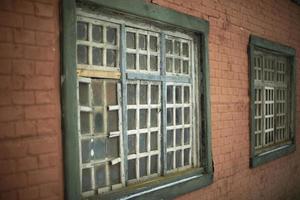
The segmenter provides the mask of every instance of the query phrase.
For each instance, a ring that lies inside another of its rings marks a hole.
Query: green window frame
[[[204,145],[201,148],[201,169],[178,173],[168,177],[163,177],[150,182],[143,182],[139,184],[122,188],[108,193],[101,194],[101,198],[106,199],[113,199],[150,198],[154,199],[163,198],[172,198],[177,196],[203,187],[211,183],[213,179],[213,168],[211,147],[210,104],[209,76],[208,53],[208,34],[209,26],[208,22],[200,19],[149,3],[145,1],[137,0],[126,1],[120,0],[113,0],[109,1],[103,0],[89,0],[84,3],[89,7],[95,9],[99,12],[108,13],[112,11],[119,14],[123,14],[130,16],[134,16],[141,20],[143,19],[194,33],[197,37],[199,49],[197,52],[200,68],[198,69],[200,78],[199,83],[201,115],[201,127],[200,134],[201,140]],[[64,0],[62,3],[62,72],[62,111],[64,159],[65,183],[66,199],[70,199],[74,200],[82,198],[81,193],[80,168],[80,154],[78,130],[78,117],[79,117],[77,100],[78,96],[77,90],[78,84],[77,74],[78,74],[76,59],[77,54],[76,49],[76,24],[78,15],[76,9],[81,2],[74,0]],[[124,81],[127,78],[135,79],[136,74],[132,73],[125,74],[121,69],[119,77]],[[156,79],[158,78],[152,75],[143,78]],[[98,199],[97,195],[87,198]],[[126,55],[122,55],[120,62],[122,66],[122,58]],[[82,79],[83,83],[90,80]],[[162,90],[166,90],[166,84]]]
[[[250,132],[250,137],[251,141],[250,148],[250,166],[255,167],[279,158],[296,150],[295,141],[296,109],[296,78],[295,49],[257,36],[251,35],[249,44],[250,86],[250,117],[251,121]]]

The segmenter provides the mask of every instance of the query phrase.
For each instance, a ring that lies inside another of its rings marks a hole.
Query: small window
[[[251,72],[251,97],[252,129],[251,134],[252,156],[251,163],[253,167],[267,161],[273,159],[277,156],[292,150],[294,145],[294,120],[295,106],[294,101],[295,93],[294,64],[293,62],[294,58],[293,49],[281,45],[256,37],[251,37],[250,48]]]
[[[138,0],[134,0],[135,4],[133,9],[128,2],[99,0],[94,4],[79,2],[73,4],[73,11],[65,10],[74,17],[64,22],[75,24],[65,26],[64,37],[65,41],[74,41],[64,43],[64,93],[63,104],[65,132],[66,186],[68,199],[118,199],[151,198],[159,199],[172,198],[205,186],[212,182],[213,173],[210,138],[210,116],[208,56],[207,52],[208,40],[208,24],[202,20]],[[163,15],[172,16],[162,18]]]

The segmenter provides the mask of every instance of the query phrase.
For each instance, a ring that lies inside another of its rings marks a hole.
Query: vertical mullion
[[[123,23],[121,26],[121,43],[120,47],[121,51],[120,56],[121,54],[121,63],[120,67],[121,75],[121,85],[122,97],[123,97],[121,102],[122,116],[122,135],[119,136],[123,138],[123,165],[124,177],[121,179],[125,182],[125,186],[127,184],[128,176],[128,164],[127,160],[128,154],[128,148],[127,125],[127,90],[126,69],[126,33],[125,26]]]
[[[164,175],[166,174],[167,164],[167,138],[167,113],[166,104],[167,92],[166,81],[165,76],[166,78],[165,59],[165,34],[161,32],[160,37],[160,53],[161,57],[160,62],[160,67],[162,79],[162,85],[161,89],[162,93],[161,98],[161,119],[162,117],[161,124],[161,170],[161,174]]]
[[[148,105],[147,112],[148,110],[147,115],[147,131],[148,129],[147,134],[147,152],[150,152],[151,150],[151,130],[150,132],[151,124],[151,112],[150,103],[151,93],[150,95],[151,86],[148,82],[147,85],[147,103]],[[150,169],[151,165],[151,157],[148,153],[147,160],[148,160],[147,165],[147,175],[149,176],[151,173]]]
[[[136,179],[139,180],[140,178],[140,170],[139,166],[140,166],[139,162],[140,158],[140,148],[139,144],[140,140],[140,101],[139,97],[140,87],[140,81],[137,81],[136,84],[136,127],[137,131],[136,136]]]

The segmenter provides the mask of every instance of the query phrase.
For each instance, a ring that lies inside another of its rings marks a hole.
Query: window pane
[[[117,30],[116,28],[108,27],[107,28],[107,42],[114,45],[117,43]]]
[[[140,159],[140,177],[146,176],[147,174],[147,161],[148,161],[147,157],[144,157]]]
[[[83,22],[77,22],[77,40],[88,40],[88,24]]]
[[[151,118],[151,127],[157,127],[158,125],[158,118],[159,118],[157,109],[151,109],[151,116],[150,114]]]
[[[128,130],[132,130],[136,129],[136,110],[128,110]]]
[[[107,157],[110,158],[115,158],[119,157],[119,137],[115,137],[107,139]]]
[[[110,166],[110,176],[111,184],[117,184],[121,182],[120,167],[120,163],[113,165]]]
[[[105,187],[106,185],[106,176],[105,165],[98,165],[100,166],[96,166],[95,169],[95,181],[96,187]]]
[[[102,106],[103,104],[103,83],[105,82],[98,80],[93,80],[91,84],[92,88],[93,98],[93,106]]]
[[[79,82],[79,99],[80,105],[85,106],[89,106],[89,84],[87,83]]]
[[[82,140],[81,143],[81,153],[82,163],[86,163],[90,162],[92,158],[91,154],[92,146],[93,145],[91,140],[89,139],[85,139],[87,140]]]
[[[95,138],[94,141],[93,149],[94,151],[94,158],[97,160],[101,160],[105,159],[106,155],[106,139],[102,138]]]
[[[150,144],[151,148],[151,151],[156,150],[158,150],[158,132],[152,132],[151,135],[151,146]]]
[[[88,47],[83,45],[77,45],[77,63],[80,64],[88,64]]]
[[[158,71],[158,65],[157,56],[150,56],[150,70],[153,71]]]
[[[182,43],[182,50],[183,56],[188,57],[189,57],[189,50],[188,43]]]
[[[131,179],[135,179],[136,177],[136,160],[134,159],[130,160],[128,160],[128,177],[129,181]]]
[[[127,69],[136,69],[136,55],[134,54],[127,53],[127,60],[126,58],[127,65]]]
[[[173,158],[174,154],[173,152],[168,152],[167,155],[167,170],[169,170],[173,169],[173,164],[174,156]]]
[[[160,97],[158,95],[159,91],[159,87],[156,85],[151,85],[151,104],[158,104],[159,100],[158,98]]]
[[[102,43],[103,41],[103,27],[98,25],[93,25],[92,28],[92,37],[94,42]]]
[[[127,32],[126,35],[126,42],[127,48],[135,49],[136,47],[136,34],[131,32]]]
[[[171,54],[173,53],[173,44],[172,40],[170,40],[166,39],[166,53]]]
[[[147,97],[148,95],[147,90],[148,92],[148,88],[147,85],[142,85],[141,83],[140,88],[140,104],[147,104],[148,97]]]
[[[127,104],[130,105],[135,105],[136,103],[136,85],[134,84],[128,84],[127,91]]]
[[[106,81],[106,101],[107,105],[116,105],[118,104],[117,97],[117,83],[118,85],[117,81]]]
[[[107,130],[108,132],[117,131],[119,130],[118,112],[118,110],[114,110],[116,111],[108,111],[107,114]]]
[[[80,126],[81,134],[86,134],[90,133],[90,113],[88,112],[80,112]]]
[[[148,151],[147,150],[147,142],[148,144],[147,137],[147,133],[141,133],[140,136],[140,144],[139,142],[140,153]]]
[[[158,156],[156,155],[152,156],[151,157],[151,174],[156,173],[157,173],[158,165]]]
[[[112,67],[116,67],[116,62],[117,64],[116,58],[117,60],[116,50],[107,49],[107,56],[106,60],[107,62],[107,66]]]
[[[149,110],[143,109],[141,110],[140,111],[140,120],[139,118],[140,122],[140,129],[143,128],[147,128],[147,118],[148,118],[147,114],[148,112],[147,111]]]
[[[150,36],[150,50],[156,52],[157,50],[157,37],[154,36]]]
[[[82,169],[82,190],[83,192],[88,191],[92,189],[91,173],[91,169],[89,168],[84,168],[86,169]]]
[[[167,147],[173,147],[174,145],[174,135],[173,130],[168,130],[167,133]]]
[[[135,154],[136,152],[136,136],[134,135],[129,135],[128,138],[128,154]]]
[[[103,128],[104,123],[103,118],[103,113],[101,112],[95,112],[94,115],[94,132],[97,133],[103,133],[104,127]]]
[[[147,50],[147,35],[139,34],[139,48],[142,50]]]
[[[140,53],[139,58],[139,64],[140,70],[147,70],[147,55],[141,55]]]
[[[97,65],[102,66],[103,64],[102,59],[103,61],[103,51],[102,49],[93,47],[93,65]]]

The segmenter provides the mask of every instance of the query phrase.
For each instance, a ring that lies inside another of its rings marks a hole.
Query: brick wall
[[[290,155],[254,169],[249,169],[249,100],[248,93],[249,85],[248,74],[247,47],[249,39],[249,34],[255,34],[296,48],[298,58],[300,54],[300,7],[288,0],[283,1],[275,0],[232,0],[228,1],[214,0],[153,0],[151,2],[210,21],[209,48],[212,109],[212,135],[213,157],[215,164],[215,176],[213,184],[205,188],[180,197],[177,199],[199,199],[203,200],[212,199],[219,200],[224,199],[241,200],[245,199],[254,200],[262,199],[271,200],[281,199],[285,200],[300,197],[300,149]],[[61,143],[59,89],[59,29],[58,0],[1,0],[0,7],[0,160],[0,199],[58,199],[63,200],[62,150]],[[298,94],[297,99],[298,104],[297,111],[300,117],[300,96]],[[297,58],[298,74],[300,74],[300,59]],[[297,145],[300,146],[300,138],[297,136]],[[300,90],[299,83],[296,92],[300,94]],[[296,132],[300,131],[299,125]],[[299,116],[297,124],[300,124]]]
[[[6,200],[37,199],[63,199],[62,157],[60,119],[59,80],[59,28],[58,0],[1,0],[0,5],[0,116],[0,199]]]

